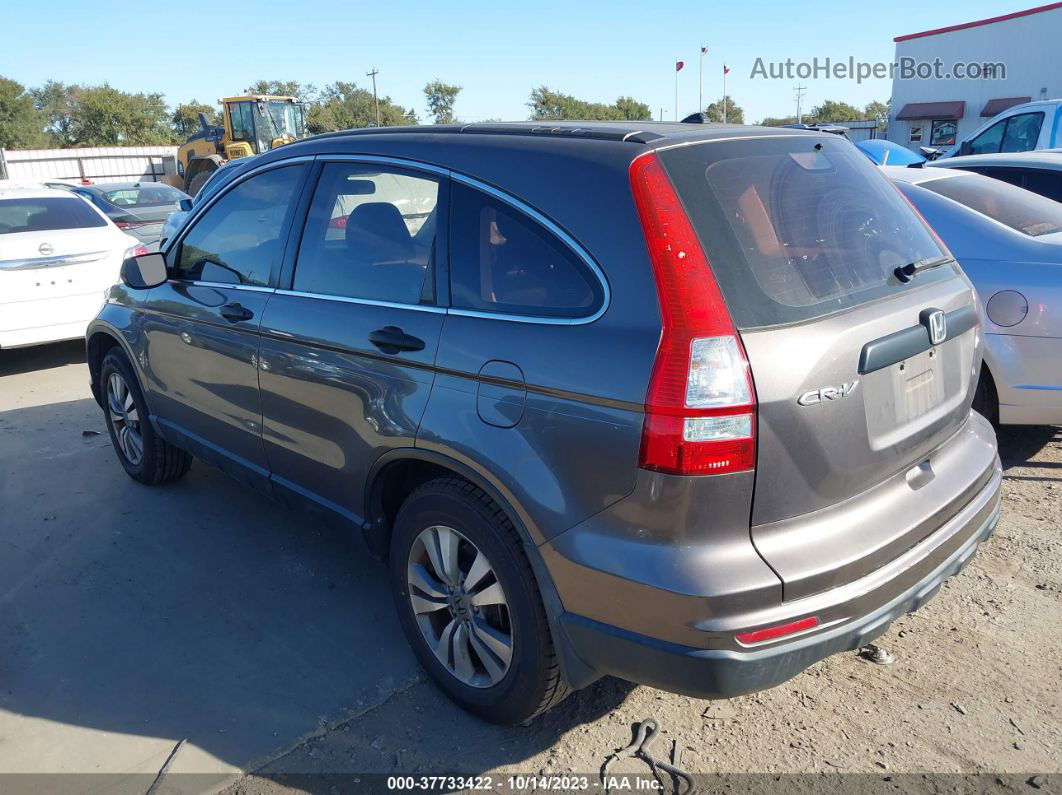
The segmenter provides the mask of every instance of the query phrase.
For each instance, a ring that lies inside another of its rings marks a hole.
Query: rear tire
[[[194,197],[209,179],[216,169],[206,169],[200,171],[194,175],[187,185],[186,191],[190,196]]]
[[[114,348],[105,356],[101,364],[99,382],[103,400],[103,409],[112,444],[121,464],[130,477],[147,485],[156,485],[175,480],[186,474],[191,466],[193,456],[161,439],[155,432],[151,424],[147,407],[134,372],[124,353]]]
[[[543,604],[520,537],[510,519],[483,491],[460,477],[446,477],[423,484],[408,497],[398,513],[391,539],[390,564],[393,594],[401,625],[418,659],[439,688],[462,707],[486,721],[509,725],[527,722],[562,701],[569,691],[561,676]]]
[[[975,393],[972,408],[986,418],[995,426],[999,426],[999,410],[998,397],[992,376],[986,365],[982,366]]]

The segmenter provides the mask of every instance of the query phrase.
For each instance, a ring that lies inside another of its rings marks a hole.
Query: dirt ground
[[[947,774],[992,774],[957,790],[1052,791],[1059,787],[1062,752],[1062,430],[1043,428],[1004,429],[999,436],[1005,471],[1003,510],[998,529],[964,571],[947,583],[929,605],[897,622],[878,642],[896,657],[889,667],[872,664],[851,653],[832,657],[773,690],[725,701],[705,702],[607,679],[577,694],[527,728],[501,729],[483,724],[454,709],[428,682],[421,679],[357,718],[324,730],[231,787],[233,793],[273,793],[295,788],[318,789],[295,779],[283,784],[285,774],[330,773],[442,774],[597,774],[607,755],[631,741],[632,724],[653,715],[663,730],[653,752],[663,759],[677,746],[681,766],[693,773],[868,773],[883,781],[906,774],[946,774],[935,781],[948,782]],[[643,762],[625,759],[615,770],[647,773]],[[335,779],[356,787],[349,775]]]
[[[877,783],[890,792],[1062,792],[1062,429],[1016,428],[999,434],[1005,473],[1002,521],[968,567],[917,613],[898,621],[879,642],[896,656],[892,666],[876,666],[851,653],[834,656],[774,690],[727,701],[705,702],[608,679],[580,692],[529,726],[501,730],[458,710],[425,679],[398,628],[382,568],[366,558],[354,543],[259,497],[210,467],[198,465],[179,483],[151,490],[129,480],[113,458],[100,411],[90,396],[81,344],[9,352],[0,358],[0,792],[40,792],[45,783],[68,791],[261,793],[386,791],[388,775],[492,775],[501,792],[558,790],[555,780],[507,789],[507,774],[578,774],[598,793],[597,774],[608,755],[630,742],[634,723],[655,716],[663,730],[652,752],[695,774],[737,777],[701,779],[702,791],[763,792],[784,780],[788,791],[819,793],[836,781],[861,795]],[[614,765],[617,773],[649,774],[645,762],[628,758]]]

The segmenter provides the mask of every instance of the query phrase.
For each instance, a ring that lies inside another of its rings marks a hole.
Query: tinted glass
[[[186,195],[174,188],[164,185],[146,185],[142,186],[112,190],[104,192],[104,199],[120,207],[136,207],[159,206],[177,204]]]
[[[908,285],[894,276],[896,266],[943,255],[928,229],[900,194],[858,150],[845,142],[816,138],[786,138],[707,143],[675,148],[659,154],[689,214],[737,324],[744,328],[809,320],[955,274],[951,267],[929,269]]]
[[[451,297],[453,306],[472,310],[538,316],[581,317],[590,315],[600,306],[602,295],[600,283],[581,259],[552,233],[531,218],[507,204],[473,188],[454,183],[451,194]]]
[[[1000,146],[1006,125],[1006,119],[993,125],[972,140],[971,145],[970,154],[975,154],[994,153],[999,151]]]
[[[238,184],[205,211],[181,242],[176,268],[177,278],[229,283],[259,285],[267,285],[272,270],[280,265],[287,231],[305,169],[301,164],[265,171]]]
[[[1015,230],[1033,237],[1062,231],[1062,205],[1030,191],[996,180],[972,174],[923,182],[919,186],[954,200]]]
[[[230,104],[230,117],[232,128],[232,136],[234,140],[255,141],[254,116],[253,102],[242,102]]]
[[[1020,152],[1035,149],[1043,118],[1043,113],[1029,113],[1016,115],[1008,119],[1006,129],[1002,139],[1001,152]]]
[[[332,163],[324,166],[311,205],[299,251],[292,289],[304,292],[410,304],[433,302],[433,275],[439,183],[431,178],[351,164]]]
[[[1062,171],[1042,171],[1030,170],[1026,172],[1025,188],[1055,201],[1062,202]]]
[[[11,233],[52,231],[66,229],[102,227],[107,225],[107,221],[80,198],[71,197],[47,197],[0,200],[0,234]]]
[[[968,171],[1010,183],[1023,188],[1025,179],[1023,170],[997,167],[972,167],[961,166],[961,170]]]

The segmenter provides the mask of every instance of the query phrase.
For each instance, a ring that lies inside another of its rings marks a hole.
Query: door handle
[[[403,332],[400,327],[389,325],[370,333],[368,337],[369,341],[384,353],[393,354],[405,351],[419,351],[425,349],[425,342],[421,339]]]
[[[225,305],[220,308],[219,312],[222,317],[232,322],[245,321],[252,319],[254,317],[254,313],[237,302],[233,302]]]

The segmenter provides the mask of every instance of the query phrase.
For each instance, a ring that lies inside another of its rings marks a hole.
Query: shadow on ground
[[[1054,426],[1002,426],[997,429],[997,438],[1000,457],[1004,470],[1019,467],[1049,468],[1056,469],[1061,466],[1058,462],[1032,461],[1042,449],[1052,441],[1062,440],[1062,428]]]
[[[457,745],[479,745],[475,763],[486,768],[546,749],[559,725],[594,720],[624,699],[627,687],[605,684],[584,692],[552,720],[550,731],[496,729],[466,716],[426,684],[393,614],[384,568],[367,557],[359,539],[272,503],[200,463],[176,484],[149,489],[126,477],[113,455],[99,409],[91,399],[0,412],[0,711],[113,733],[186,740],[220,759],[246,769],[263,763],[308,735],[340,724],[385,702],[375,730],[389,749],[420,721],[441,728],[416,739],[424,754],[445,755]],[[423,696],[405,712],[389,708],[415,689]],[[430,714],[412,711],[418,704],[430,704]]]
[[[85,341],[80,339],[55,344],[7,350],[0,350],[0,377],[54,368],[69,364],[83,364],[86,360]]]

